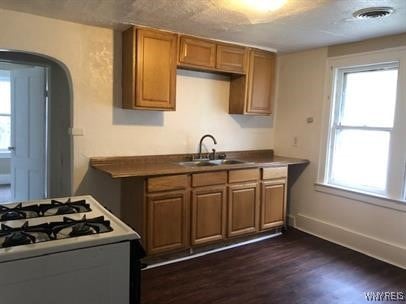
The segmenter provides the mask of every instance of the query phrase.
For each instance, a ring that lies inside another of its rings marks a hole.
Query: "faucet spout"
[[[207,134],[201,137],[203,138],[200,139],[199,146],[199,151],[198,158],[201,159],[202,157],[202,146],[204,139],[208,137],[212,139],[215,145],[216,143],[217,145],[217,142],[215,138],[211,134]]]

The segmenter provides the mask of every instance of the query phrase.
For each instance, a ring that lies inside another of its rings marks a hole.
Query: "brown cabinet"
[[[260,226],[261,230],[263,230],[280,226],[284,225],[285,188],[285,184],[277,181],[265,181],[261,183],[261,217]]]
[[[271,167],[262,169],[261,194],[261,212],[260,229],[264,230],[282,226],[285,225],[286,215],[287,180],[288,172],[287,167]]]
[[[147,250],[149,254],[153,254],[175,250],[184,249],[188,247],[188,216],[189,212],[188,208],[189,198],[185,190],[167,193],[153,194],[148,195],[147,200]]]
[[[249,52],[248,74],[241,76],[233,76],[231,79],[230,87],[229,114],[271,115],[272,111],[272,102],[274,94],[275,80],[276,57],[274,53],[254,49]]]
[[[216,68],[220,70],[243,74],[246,70],[247,52],[247,48],[238,46],[228,45],[217,45],[216,60]]]
[[[133,28],[126,30],[123,34],[123,57],[122,74],[123,100],[122,104],[124,108],[131,109],[168,110],[175,110],[176,86],[176,66],[177,38],[176,34],[149,29]]]
[[[123,219],[141,235],[141,240],[147,251],[147,255],[153,255],[184,250],[194,246],[204,245],[234,237],[257,233],[269,229],[281,228],[285,223],[286,213],[287,181],[287,167],[270,167],[266,168],[249,168],[229,170],[167,175],[144,178],[123,178],[121,184],[122,196],[121,214]]]
[[[181,36],[179,40],[179,63],[182,65],[191,66],[195,66],[198,68],[206,68],[211,69],[215,68],[216,52],[216,44],[213,42],[201,39],[190,37],[185,36]]]
[[[225,238],[226,210],[226,186],[205,187],[207,188],[197,189],[192,191],[192,204],[191,241],[192,245],[204,244],[210,242],[221,240]]]
[[[245,183],[247,184],[230,185],[228,193],[228,226],[227,233],[229,237],[237,236],[256,232],[258,230],[259,220],[259,206],[258,183]]]

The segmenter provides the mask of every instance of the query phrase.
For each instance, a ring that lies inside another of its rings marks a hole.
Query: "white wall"
[[[115,212],[119,213],[119,183],[103,175],[88,169],[89,156],[135,155],[196,152],[199,138],[205,133],[212,133],[219,141],[218,150],[273,148],[273,139],[272,118],[231,116],[227,114],[229,82],[221,77],[203,73],[178,71],[177,82],[177,112],[158,112],[123,110],[119,106],[121,93],[120,88],[121,43],[120,34],[107,29],[83,25],[37,16],[4,10],[0,10],[0,49],[8,49],[31,52],[46,55],[56,59],[65,65],[71,76],[73,95],[73,127],[83,129],[84,136],[74,137],[74,160],[73,190],[77,193],[91,193],[110,207]]]
[[[314,186],[317,176],[321,135],[321,124],[323,103],[328,102],[323,98],[326,75],[327,48],[321,48],[312,50],[283,55],[279,59],[279,89],[277,101],[277,110],[275,134],[275,150],[277,154],[308,158],[311,163],[292,187],[289,212],[297,227],[301,229],[356,249],[368,254],[401,266],[406,267],[406,213],[362,202],[315,191]],[[306,117],[314,117],[314,122],[310,124],[306,123]],[[296,135],[298,139],[298,147],[293,147],[293,139]]]

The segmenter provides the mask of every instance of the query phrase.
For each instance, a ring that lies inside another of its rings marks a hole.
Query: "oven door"
[[[0,263],[0,303],[19,304],[25,303],[36,304],[93,304],[129,304],[133,281],[130,283],[130,263],[130,251],[133,246],[130,242],[118,243],[69,251],[26,259]],[[139,286],[137,290],[139,298]]]

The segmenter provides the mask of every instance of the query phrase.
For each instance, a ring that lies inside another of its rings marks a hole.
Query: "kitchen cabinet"
[[[189,199],[186,191],[178,191],[155,194],[149,194],[147,197],[148,214],[147,229],[147,247],[148,253],[153,254],[181,249],[186,249],[188,246],[188,216],[189,211],[188,204]]]
[[[276,57],[274,53],[254,49],[250,49],[249,56],[248,71],[246,75],[241,76],[237,75],[232,76],[230,84],[229,114],[235,114],[262,115],[270,115],[272,112],[272,101],[274,97],[275,79]]]
[[[238,46],[218,44],[216,52],[216,68],[220,70],[243,74],[246,70],[247,54],[247,48]]]
[[[176,64],[177,42],[177,35],[172,33],[148,29],[133,27],[123,32],[123,52],[122,75],[122,83],[123,95],[122,106],[127,109],[168,110],[175,110],[176,105],[175,101],[176,95]]]
[[[247,234],[256,232],[258,230],[259,220],[259,191],[258,187],[259,169],[255,168],[251,169],[233,170],[229,171],[228,205],[228,228],[227,233],[229,237]]]
[[[201,39],[185,36],[181,36],[179,40],[179,64],[188,66],[192,67],[194,66],[201,69],[204,68],[211,69],[215,69],[216,51],[216,44],[211,41]]]
[[[192,191],[192,202],[191,241],[192,245],[197,245],[225,239],[226,209],[226,187],[225,186],[215,186],[200,188],[198,188]]]
[[[285,222],[286,213],[287,175],[287,167],[282,167],[280,168],[263,168],[263,179],[261,182],[261,212],[260,229],[264,230],[273,228],[283,226]]]
[[[258,183],[249,183],[245,184],[229,185],[228,198],[228,236],[230,237],[253,233],[258,230],[259,216],[259,206]]]
[[[286,210],[287,176],[287,167],[271,167],[267,168],[249,168],[202,172],[195,172],[148,177],[124,178],[121,183],[122,195],[121,213],[123,220],[135,229],[141,236],[148,255],[156,255],[185,250],[195,247],[223,241],[231,238],[253,234],[281,227],[285,224]]]

